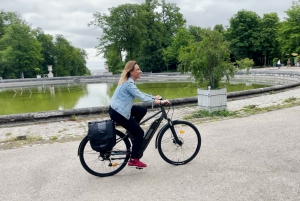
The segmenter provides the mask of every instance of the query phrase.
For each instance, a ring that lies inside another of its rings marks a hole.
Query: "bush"
[[[186,71],[190,71],[196,82],[199,88],[201,83],[206,83],[207,87],[209,86],[213,89],[219,89],[219,83],[224,76],[227,78],[227,81],[234,76],[235,69],[233,63],[230,62],[230,57],[229,42],[225,41],[222,34],[220,32],[209,29],[202,29],[199,35],[202,39],[201,41],[190,41],[189,45],[181,49],[179,53],[179,60]]]

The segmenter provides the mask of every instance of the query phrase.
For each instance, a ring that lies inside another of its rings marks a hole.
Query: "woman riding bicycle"
[[[142,72],[139,67],[136,61],[128,61],[125,66],[120,79],[118,83],[118,86],[115,91],[112,98],[109,110],[109,114],[112,120],[126,129],[132,134],[133,138],[133,142],[131,158],[127,165],[142,168],[147,167],[147,165],[143,163],[139,160],[138,152],[143,140],[144,132],[139,123],[147,112],[146,108],[141,106],[133,105],[135,97],[142,101],[151,103],[156,104],[170,104],[170,100],[158,100],[159,96],[152,97],[154,96],[142,92],[136,87],[135,82],[140,76]]]

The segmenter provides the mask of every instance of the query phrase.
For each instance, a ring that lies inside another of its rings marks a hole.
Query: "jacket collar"
[[[131,76],[128,78],[129,83],[130,82],[131,82],[135,83]]]

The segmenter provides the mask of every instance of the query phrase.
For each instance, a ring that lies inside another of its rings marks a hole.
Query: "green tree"
[[[53,70],[55,74],[56,78],[58,76],[71,76],[89,74],[89,70],[87,69],[86,64],[87,54],[85,50],[78,48],[73,47],[69,41],[65,39],[63,35],[58,35],[55,37],[54,46],[55,50],[54,51],[54,63]]]
[[[73,46],[72,51],[71,69],[70,74],[72,76],[89,75],[90,75],[90,71],[89,70],[86,66],[86,59],[88,59],[88,57],[87,53],[84,49],[80,48],[74,48]]]
[[[190,33],[186,28],[182,28],[180,29],[179,29],[172,41],[171,45],[166,48],[164,52],[164,59],[167,65],[170,69],[177,69],[179,63],[178,58],[179,54],[179,50],[184,47],[188,46],[189,42],[194,40],[193,36]]]
[[[186,70],[191,72],[191,74],[195,79],[197,86],[199,87],[201,83],[205,83],[213,89],[219,88],[219,83],[224,76],[229,80],[229,78],[234,76],[234,68],[233,64],[229,62],[230,58],[229,42],[225,41],[223,35],[218,31],[213,31],[210,29],[202,29],[202,41],[196,42],[191,41],[188,46],[181,49],[179,55],[179,59]]]
[[[175,4],[167,3],[163,0],[159,4],[158,0],[147,0],[142,4],[124,4],[109,9],[109,14],[94,13],[94,21],[89,23],[89,26],[94,26],[102,29],[103,33],[99,39],[98,54],[102,53],[107,60],[107,64],[112,72],[118,72],[124,61],[122,53],[126,54],[125,61],[134,59],[138,61],[143,71],[159,72],[165,70],[166,65],[163,56],[164,49],[170,45],[174,36],[179,28],[183,27],[185,22],[179,8]],[[118,54],[119,59],[115,58]]]
[[[42,73],[48,73],[48,65],[52,65],[54,70],[55,76],[75,76],[86,75],[90,74],[90,73],[86,66],[87,52],[83,49],[75,47],[61,35],[57,35],[54,42],[52,35],[46,34],[40,27],[34,30],[35,36],[40,43],[42,47],[41,53],[42,53],[44,59],[40,64]]]
[[[4,36],[5,32],[5,29],[12,24],[18,22],[18,23],[22,23],[23,21],[20,16],[15,13],[11,12],[5,12],[1,10],[0,11],[0,39]],[[11,69],[9,65],[8,67],[8,63],[4,61],[3,55],[3,51],[2,54],[1,52],[8,48],[8,44],[6,44],[2,42],[1,44],[0,42],[0,76],[4,77],[5,78],[13,77],[15,78],[16,76],[12,68]]]
[[[255,41],[256,45],[261,52],[264,57],[264,64],[265,66],[270,64],[269,59],[270,55],[273,58],[278,55],[278,43],[277,39],[278,35],[279,19],[277,13],[271,13],[267,14],[264,14],[262,19],[260,21],[259,25],[260,31],[255,33],[258,35],[256,36],[257,40]]]
[[[72,53],[71,55],[72,48],[70,43],[61,35],[56,35],[54,42],[55,49],[54,52],[54,62],[53,71],[55,75],[55,77],[60,76],[70,76],[70,61],[72,58]]]
[[[1,10],[0,11],[0,39],[5,33],[5,27],[6,27],[12,24],[17,23],[24,23],[24,21],[20,16],[13,12],[5,12]]]
[[[106,51],[111,51],[111,48],[113,48],[117,51],[120,58],[120,62],[123,62],[121,53],[126,50],[127,54],[127,59],[133,59],[135,56],[135,54],[139,49],[141,45],[145,29],[145,25],[144,21],[143,12],[140,5],[134,4],[123,4],[116,7],[109,8],[109,15],[97,12],[93,14],[94,20],[89,23],[89,26],[94,26],[102,29],[103,34],[99,39],[99,44],[97,47],[99,53],[106,53]]]
[[[285,11],[288,17],[286,17],[284,21],[280,23],[279,30],[279,34],[278,39],[280,44],[281,50],[284,55],[286,54],[290,54],[294,52],[299,54],[300,52],[300,0],[296,0],[298,1],[293,1],[292,4],[291,8],[286,11]]]
[[[147,71],[156,72],[160,72],[166,70],[176,70],[176,65],[166,65],[164,57],[164,53],[165,49],[171,45],[172,41],[178,30],[184,26],[185,22],[183,15],[179,11],[181,10],[175,5],[177,4],[167,3],[163,0],[162,0],[160,4],[157,0],[146,0],[146,2],[142,5],[145,12],[145,16],[147,28],[146,29],[146,33],[143,41],[142,48],[139,54],[138,60],[141,65],[143,70]]]
[[[114,49],[116,48],[108,46],[105,48],[107,49],[104,55],[104,56],[106,59],[107,60],[106,63],[108,65],[110,72],[112,72],[114,74],[118,74],[122,73],[123,67],[124,69],[125,62],[122,62],[119,56],[119,52]]]
[[[183,28],[186,22],[186,21],[183,17],[183,16],[180,12],[180,8],[174,3],[166,3],[165,0],[162,0],[161,3],[161,10],[162,10],[160,15],[161,17],[161,21],[163,25],[163,35],[162,33],[163,38],[163,42],[162,46],[165,48],[169,46],[171,44],[172,40],[172,39],[179,29]]]
[[[222,24],[216,24],[213,29],[213,30],[218,31],[223,34],[225,31],[225,30]]]
[[[142,6],[145,18],[144,19],[146,23],[144,38],[141,48],[141,51],[139,52],[137,60],[140,65],[142,70],[148,72],[160,72],[164,66],[164,61],[162,57],[163,51],[163,45],[162,47],[163,39],[162,34],[164,30],[161,22],[160,21],[160,14],[155,11],[158,7],[158,1],[146,0],[146,4],[142,4]]]
[[[240,69],[242,69],[246,68],[248,73],[249,71],[249,70],[252,66],[253,68],[254,62],[252,59],[246,58],[245,59],[239,60],[236,61],[236,62],[238,65]]]
[[[254,12],[245,10],[241,10],[230,19],[230,26],[227,31],[227,37],[231,43],[230,48],[235,60],[236,59],[248,58],[253,59],[258,63],[258,58],[261,54],[258,52],[259,48],[257,41],[258,41],[257,34],[260,31],[259,28],[260,17]]]
[[[48,34],[45,34],[43,30],[40,28],[38,28],[33,30],[35,36],[41,45],[42,48],[41,53],[43,57],[43,59],[40,63],[41,69],[40,74],[48,73],[48,65],[54,65],[55,46],[53,42],[53,36]]]
[[[12,78],[21,77],[24,73],[24,77],[35,77],[35,68],[39,67],[39,63],[43,60],[41,53],[41,45],[34,36],[31,30],[30,26],[22,22],[16,22],[4,28],[5,33],[0,40],[0,46],[5,48],[0,52],[1,58],[1,63],[5,68],[3,71],[3,77],[8,78]]]
[[[73,47],[64,37],[60,35],[56,36],[54,44],[53,38],[51,35],[45,34],[41,28],[33,29],[18,15],[16,13],[0,11],[0,76],[6,78],[17,78],[24,74],[25,77],[35,77],[37,72],[36,69],[40,69],[38,73],[48,73],[48,65],[53,65],[56,72],[56,76],[73,75],[79,75],[90,74],[90,73],[86,66],[87,53],[82,49]]]
[[[206,29],[196,26],[191,25],[190,27],[189,25],[189,29],[188,27],[190,33],[194,38],[194,40],[198,42],[201,41],[203,36]]]

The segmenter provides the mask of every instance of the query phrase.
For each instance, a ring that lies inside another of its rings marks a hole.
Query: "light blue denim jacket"
[[[155,100],[152,95],[147,94],[140,91],[136,86],[134,81],[130,76],[127,81],[120,85],[118,85],[115,91],[111,100],[110,106],[116,111],[127,119],[129,119],[131,114],[131,109],[134,103],[134,99],[136,98],[144,102],[148,102],[151,103]]]

